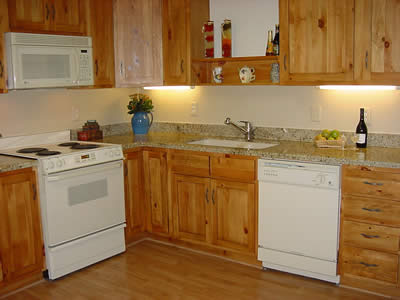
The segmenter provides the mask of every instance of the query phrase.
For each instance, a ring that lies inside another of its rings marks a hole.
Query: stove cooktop
[[[10,155],[20,157],[36,159],[44,158],[50,156],[59,156],[78,153],[83,152],[87,150],[102,148],[114,145],[92,142],[74,142],[65,142],[56,144],[44,145],[36,145],[32,147],[21,148],[5,149],[0,149],[0,154]]]

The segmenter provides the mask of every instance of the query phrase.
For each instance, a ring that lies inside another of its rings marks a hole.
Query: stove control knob
[[[57,167],[60,168],[61,168],[63,164],[61,160],[58,160],[56,163]]]
[[[114,152],[112,151],[113,150],[109,151],[109,156],[112,157],[114,156]]]
[[[48,163],[48,167],[49,169],[53,169],[55,165],[53,161],[49,161]]]
[[[119,156],[120,155],[120,151],[119,150],[115,150],[114,153],[115,156]]]

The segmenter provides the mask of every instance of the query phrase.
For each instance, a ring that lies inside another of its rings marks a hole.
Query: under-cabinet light
[[[396,86],[375,86],[357,85],[323,85],[318,87],[321,89],[328,90],[338,90],[357,91],[372,91],[395,90],[400,89]]]
[[[151,86],[147,87],[144,87],[145,90],[187,90],[194,89],[194,86]]]

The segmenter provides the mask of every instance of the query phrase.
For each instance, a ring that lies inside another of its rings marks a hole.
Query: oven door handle
[[[102,167],[96,166],[95,165],[96,169],[92,168],[84,168],[77,170],[79,171],[74,171],[70,172],[67,174],[53,176],[49,176],[47,177],[47,181],[52,182],[58,181],[83,175],[92,174],[120,168],[122,169],[122,162],[118,162],[111,165],[109,165]]]

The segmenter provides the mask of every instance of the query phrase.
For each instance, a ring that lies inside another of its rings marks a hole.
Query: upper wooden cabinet
[[[351,82],[353,78],[354,12],[354,0],[280,0],[280,39],[281,43],[280,64],[281,83],[294,83],[317,84],[321,81],[326,82]]]
[[[85,13],[87,2],[87,0],[8,0],[8,7],[10,23],[10,30],[15,31],[34,32],[38,33],[43,32],[49,32],[69,34],[86,34],[86,20]]]
[[[209,20],[209,0],[163,0],[163,55],[164,85],[189,85],[192,83],[191,74],[191,63],[192,59],[199,59],[204,57],[204,45],[202,37],[202,27],[204,23]]]
[[[114,34],[113,29],[113,0],[107,0],[99,1],[95,0],[89,0],[88,19],[88,30],[87,34],[92,37],[94,78],[94,85],[97,87],[114,87],[115,83],[114,68],[114,42],[113,38]]]
[[[114,3],[114,30],[115,52],[115,63],[116,87],[126,87],[152,85],[163,85],[162,74],[162,0],[116,0]]]
[[[7,75],[7,70],[5,52],[5,44],[4,33],[9,31],[9,23],[8,14],[7,1],[3,0],[1,1],[0,2],[0,93],[6,92],[6,88],[7,84],[6,85]]]
[[[400,0],[355,0],[355,39],[356,43],[355,54],[355,79],[358,83],[373,84],[391,84],[398,85],[400,81],[400,17],[399,19],[400,4]]]
[[[7,173],[0,174],[0,253],[3,275],[3,282],[0,282],[0,287],[5,286],[0,293],[1,294],[19,281],[27,283],[26,279],[35,274],[40,276],[43,266],[43,244],[40,226],[41,222],[39,212],[39,203],[35,172],[30,169],[26,169]]]

